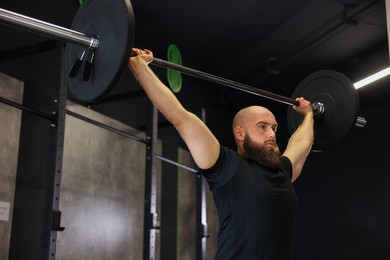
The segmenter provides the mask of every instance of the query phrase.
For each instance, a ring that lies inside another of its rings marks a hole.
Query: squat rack
[[[25,257],[45,259],[55,259],[57,239],[57,232],[65,230],[61,225],[61,212],[59,208],[64,140],[65,122],[65,115],[74,117],[129,139],[146,144],[145,191],[145,197],[143,259],[155,259],[156,249],[156,231],[160,229],[156,206],[156,190],[157,186],[156,173],[156,160],[160,160],[194,173],[199,177],[197,185],[197,215],[204,217],[206,208],[205,201],[200,196],[204,196],[204,190],[199,182],[202,178],[197,169],[191,167],[159,155],[155,151],[158,129],[158,111],[150,102],[146,125],[146,140],[139,137],[91,119],[66,109],[67,89],[64,78],[66,74],[62,68],[63,44],[57,43],[53,45],[58,57],[52,60],[58,65],[57,75],[53,75],[55,87],[46,93],[52,101],[50,112],[46,113],[27,105],[17,103],[0,96],[0,102],[41,118],[49,122],[49,158],[47,162],[47,169],[44,174],[45,181],[38,185],[43,185],[45,190],[44,198],[38,201],[32,198],[41,197],[38,190],[30,189],[31,196],[25,197],[27,187],[16,187],[15,194],[13,225],[11,237],[10,257]],[[23,158],[19,158],[19,164],[17,176],[17,182],[28,182],[33,180],[28,172],[22,169]],[[32,216],[25,214],[24,208],[28,207],[28,203],[45,208],[43,215]],[[33,237],[43,233],[41,240],[36,243],[21,244],[21,236],[25,236],[26,232]],[[208,237],[205,231],[204,221],[197,224],[197,239],[203,239]],[[11,50],[6,53],[0,53],[0,57],[5,57],[9,59],[20,56],[19,51]],[[197,247],[197,259],[204,259],[206,247]],[[47,128],[47,123],[39,124],[38,128]],[[38,126],[24,123],[24,128]],[[46,220],[40,225],[36,225],[39,219]],[[48,44],[48,49],[52,50],[53,46]],[[198,222],[203,218],[197,217]],[[30,53],[23,53],[23,56]],[[22,113],[22,118],[26,117]],[[40,249],[35,248],[38,245]]]

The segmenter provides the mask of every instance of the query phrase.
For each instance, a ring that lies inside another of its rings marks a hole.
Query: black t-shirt
[[[208,182],[218,211],[219,229],[217,251],[214,259],[233,260],[243,259],[248,260],[258,259],[265,260],[292,260],[292,250],[295,213],[297,200],[295,192],[291,182],[292,166],[288,158],[282,156],[280,169],[275,171],[267,169],[256,162],[242,157],[237,153],[225,147],[221,146],[219,158],[212,168],[201,172]]]

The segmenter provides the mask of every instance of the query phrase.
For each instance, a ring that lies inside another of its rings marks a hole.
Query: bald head
[[[262,118],[275,120],[275,118],[272,112],[266,108],[261,106],[250,106],[240,110],[235,116],[233,120],[233,126],[232,124],[233,129],[237,126],[239,126],[245,129],[248,124],[253,123],[257,123],[256,120]]]
[[[275,117],[271,111],[264,107],[260,106],[250,106],[240,110],[236,115],[233,120],[233,126],[232,124],[234,138],[237,146],[237,151],[241,154],[245,154],[244,148],[243,146],[245,139],[251,136],[254,138],[255,142],[262,143],[269,138],[274,138],[274,132],[276,131],[277,123]],[[258,130],[260,126],[268,126],[260,132]],[[266,132],[266,128],[272,130]]]

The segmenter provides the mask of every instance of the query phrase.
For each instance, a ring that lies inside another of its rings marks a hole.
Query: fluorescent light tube
[[[373,82],[382,78],[389,75],[390,73],[390,67],[387,68],[372,75],[359,81],[355,83],[354,84],[355,89],[358,89]]]

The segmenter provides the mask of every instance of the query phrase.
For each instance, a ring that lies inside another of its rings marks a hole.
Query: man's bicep
[[[195,162],[199,168],[203,169],[207,169],[213,166],[217,160],[219,155],[220,149],[220,145],[217,139],[203,122],[195,115],[191,113],[187,113],[187,114],[180,124],[176,125],[176,128],[180,134],[187,146]]]
[[[296,149],[288,148],[283,154],[283,156],[287,157],[290,161],[292,166],[292,181],[295,181],[299,176],[302,170],[304,163],[306,159],[307,155],[303,149]]]

